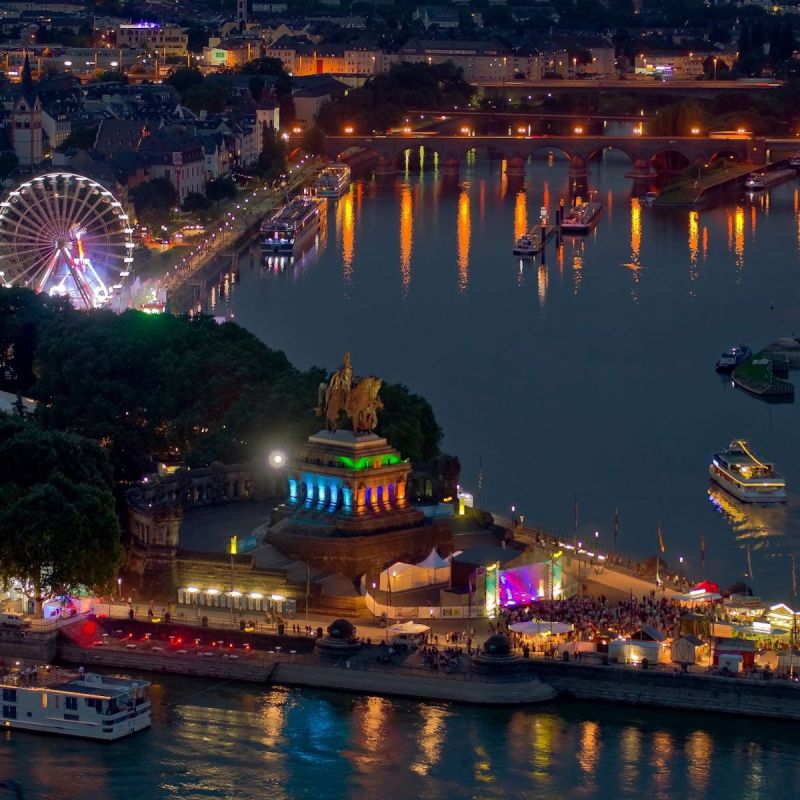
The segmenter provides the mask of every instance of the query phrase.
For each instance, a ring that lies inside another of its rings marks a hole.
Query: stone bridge
[[[527,158],[542,150],[559,150],[568,158],[570,179],[579,186],[588,180],[588,163],[609,148],[626,153],[633,167],[627,175],[635,180],[650,180],[662,172],[674,172],[677,161],[682,169],[691,164],[707,163],[720,157],[732,157],[737,161],[763,165],[766,159],[766,140],[739,136],[729,138],[636,136],[615,137],[603,136],[468,136],[411,134],[399,136],[374,135],[370,136],[345,135],[326,137],[326,156],[334,160],[350,148],[360,148],[374,153],[378,159],[376,175],[393,175],[397,170],[397,162],[407,150],[418,151],[421,146],[429,153],[437,153],[445,176],[458,176],[461,161],[471,149],[485,148],[507,160],[507,176],[523,177]]]

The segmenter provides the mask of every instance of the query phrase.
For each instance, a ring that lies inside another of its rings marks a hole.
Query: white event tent
[[[450,560],[442,558],[434,547],[427,557],[417,564],[398,562],[381,572],[379,588],[383,591],[400,592],[448,582],[450,577]]]

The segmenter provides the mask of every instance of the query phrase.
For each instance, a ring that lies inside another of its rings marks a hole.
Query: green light
[[[380,462],[378,466],[386,466],[396,464],[400,462],[400,458],[393,454],[385,454],[377,458],[366,456],[356,460],[340,455],[339,460],[342,466],[346,468],[358,471],[374,467],[376,460]]]

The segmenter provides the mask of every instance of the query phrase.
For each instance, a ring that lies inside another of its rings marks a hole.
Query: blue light
[[[296,502],[298,498],[298,488],[296,479],[290,477],[288,481],[289,491],[289,498],[291,502]]]
[[[350,511],[352,507],[352,494],[351,490],[347,487],[343,487],[343,507],[345,511]]]

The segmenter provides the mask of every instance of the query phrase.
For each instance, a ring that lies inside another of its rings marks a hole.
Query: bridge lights
[[[699,135],[700,133],[700,128],[696,127],[692,127],[691,130],[691,134],[694,135]]]
[[[576,126],[574,129],[574,134],[577,135],[581,135],[585,132],[582,126]]]
[[[355,132],[353,127],[348,125],[344,129],[344,133],[347,135],[351,135]]]
[[[520,125],[517,129],[518,134],[523,135],[527,132],[527,131],[526,127]]]

